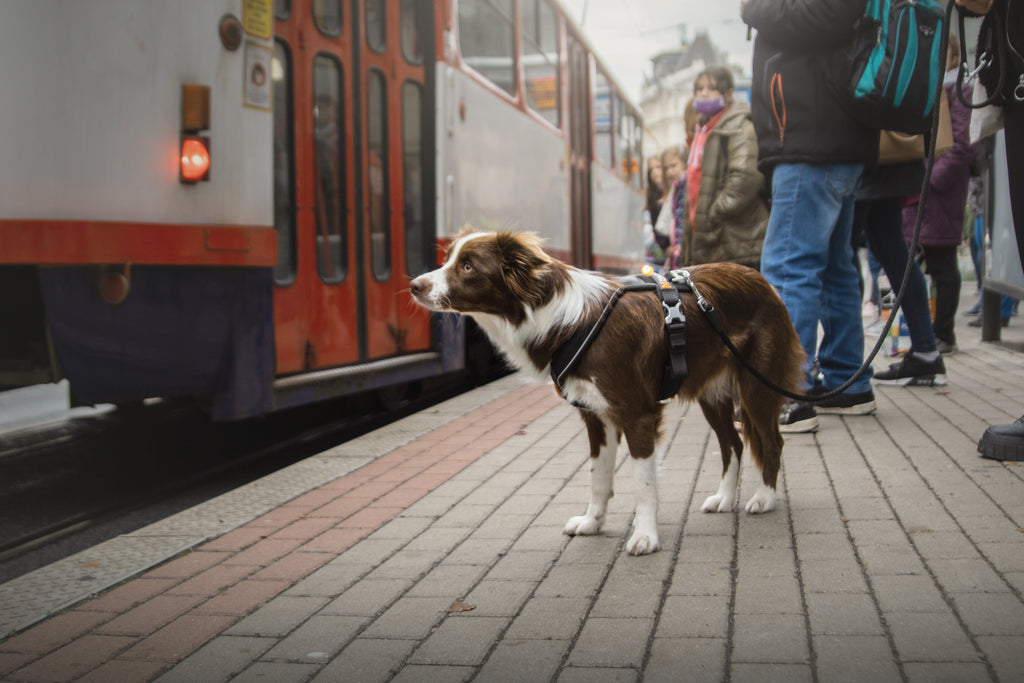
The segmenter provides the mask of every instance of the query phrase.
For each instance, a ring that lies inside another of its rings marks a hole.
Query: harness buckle
[[[662,303],[663,309],[665,313],[665,321],[666,325],[681,323],[685,325],[686,320],[682,308],[682,302],[678,298],[671,306],[663,300]]]

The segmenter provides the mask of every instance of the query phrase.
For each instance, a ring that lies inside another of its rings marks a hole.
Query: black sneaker
[[[823,414],[858,415],[865,415],[874,413],[877,407],[873,391],[869,391],[860,393],[853,393],[845,392],[815,403],[817,411]]]
[[[875,373],[873,379],[880,384],[900,386],[940,386],[948,384],[944,364],[940,354],[934,361],[925,361],[910,353],[905,356],[901,361],[890,365],[888,370]]]
[[[811,403],[791,402],[783,407],[780,417],[780,433],[807,433],[817,431],[818,423],[816,409]]]

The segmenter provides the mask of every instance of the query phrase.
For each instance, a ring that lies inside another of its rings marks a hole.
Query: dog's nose
[[[416,278],[411,282],[410,286],[413,296],[419,298],[426,295],[432,287],[431,283],[426,277],[421,276]]]

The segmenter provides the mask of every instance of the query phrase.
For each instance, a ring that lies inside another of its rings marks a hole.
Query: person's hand
[[[962,7],[970,12],[977,14],[985,14],[989,12],[993,4],[993,0],[955,0],[957,6]]]

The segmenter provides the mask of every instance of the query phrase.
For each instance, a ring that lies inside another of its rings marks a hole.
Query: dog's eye
[[[472,264],[467,260],[468,261],[464,261],[462,267],[464,272],[470,272],[474,269],[473,268]]]

